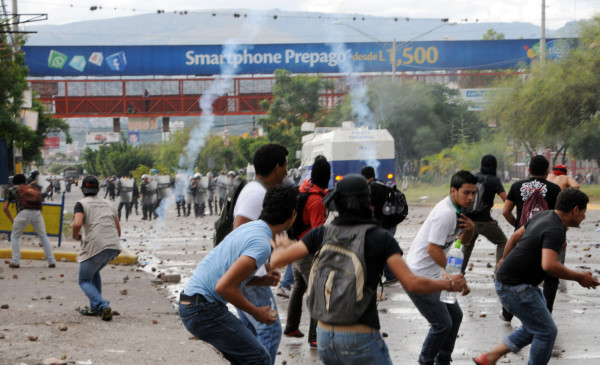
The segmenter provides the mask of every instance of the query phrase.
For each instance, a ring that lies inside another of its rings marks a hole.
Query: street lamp
[[[456,22],[448,23],[447,20],[443,20],[443,24],[439,25],[406,41],[396,45],[396,39],[393,39],[390,57],[392,62],[392,81],[395,82],[397,60],[396,56],[398,48],[402,47],[432,32],[442,27],[447,26],[454,26],[458,24]],[[351,25],[344,22],[339,21],[335,21],[330,24],[335,25],[341,25],[346,26],[373,40],[377,43],[385,47],[386,43],[380,40],[372,35],[365,32]]]

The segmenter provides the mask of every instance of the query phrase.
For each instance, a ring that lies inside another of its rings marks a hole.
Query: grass
[[[406,196],[409,205],[418,203],[423,204],[435,204],[441,200],[446,196],[449,195],[449,184],[439,185],[423,183],[416,185],[411,185],[403,192]],[[592,204],[600,204],[600,185],[583,185],[579,188],[588,195]],[[503,184],[506,192],[508,193],[511,185],[510,183],[506,184]],[[501,199],[496,196],[496,203],[501,203]]]

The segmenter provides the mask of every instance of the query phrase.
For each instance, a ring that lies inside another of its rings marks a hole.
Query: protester
[[[120,225],[116,210],[110,202],[97,196],[99,189],[98,180],[93,176],[87,176],[82,183],[82,191],[85,197],[76,203],[74,209],[74,218],[72,228],[72,238],[81,241],[82,246],[77,258],[80,264],[78,281],[81,288],[90,301],[90,307],[79,310],[81,314],[89,316],[101,316],[103,321],[112,321],[112,312],[109,301],[102,297],[102,284],[100,272],[107,264],[118,256],[121,250],[119,239],[121,232]],[[83,236],[80,232],[83,227]]]
[[[11,268],[20,268],[21,251],[20,240],[27,226],[31,224],[35,233],[38,235],[50,268],[54,268],[56,263],[50,242],[46,233],[45,223],[41,213],[42,205],[42,199],[41,192],[34,183],[35,179],[29,184],[26,184],[26,178],[23,174],[16,174],[12,180],[13,186],[8,189],[4,202],[3,208],[4,212],[12,224],[11,242],[12,250],[12,259],[8,266]],[[24,189],[26,185],[30,185],[34,189],[33,193],[39,194],[39,204],[24,206],[20,198],[20,194],[25,194]],[[10,202],[14,202],[17,214],[14,219],[9,209]]]
[[[586,194],[574,188],[568,188],[560,193],[554,209],[539,213],[513,234],[507,244],[504,256],[496,276],[496,291],[504,307],[508,308],[522,323],[521,327],[506,337],[492,350],[473,359],[476,364],[485,365],[494,364],[503,356],[509,352],[518,352],[524,347],[531,344],[528,364],[547,364],[551,357],[558,329],[546,305],[546,301],[538,286],[547,275],[567,280],[577,281],[583,288],[594,288],[600,284],[593,276],[591,272],[576,272],[565,267],[558,258],[566,239],[566,229],[570,227],[579,227],[585,216],[589,200]]]
[[[276,185],[281,184],[287,173],[287,159],[288,151],[284,146],[277,144],[267,144],[258,149],[255,154],[253,160],[256,171],[256,179],[247,183],[241,191],[234,208],[234,220],[233,227],[234,231],[243,224],[260,219],[263,207],[263,200],[268,189]],[[254,333],[270,354],[271,363],[274,364],[282,334],[279,314],[273,323],[267,324],[259,322],[252,316],[242,310],[238,309],[238,314],[243,323]],[[247,286],[242,288],[242,293],[254,306],[259,307],[270,305],[277,310],[274,296],[270,288],[261,286]],[[264,271],[260,270],[259,275]]]
[[[568,187],[579,188],[579,183],[572,177],[567,175],[567,169],[566,165],[562,164],[558,164],[553,167],[552,173],[548,175],[547,180],[556,184],[563,190]]]
[[[448,261],[446,255],[457,238],[465,242],[471,241],[474,229],[473,223],[465,214],[461,213],[461,208],[468,208],[473,202],[477,188],[477,179],[469,171],[459,171],[452,176],[450,186],[450,195],[438,203],[431,211],[413,241],[407,257],[407,264],[414,274],[434,279],[440,279]],[[422,347],[418,362],[422,364],[450,364],[455,343],[462,320],[463,314],[458,301],[452,304],[441,302],[439,292],[424,294],[418,293],[408,290],[407,294],[431,326]]]
[[[560,192],[560,187],[546,179],[549,171],[549,162],[544,156],[538,155],[532,157],[529,164],[529,171],[531,178],[518,181],[513,184],[510,189],[505,202],[502,213],[505,218],[516,230],[520,228],[521,217],[524,204],[532,195],[535,190],[539,190],[543,198],[546,202],[550,210],[554,209],[557,197]],[[559,283],[558,279],[550,276],[544,282],[544,295],[551,312]],[[513,316],[504,306],[499,316],[502,321],[510,322]],[[516,219],[512,212],[516,205],[517,211]]]
[[[462,250],[464,254],[462,273],[466,272],[471,254],[477,239],[480,234],[496,245],[496,265],[502,257],[507,239],[501,228],[499,227],[498,222],[491,217],[491,210],[493,207],[496,194],[501,198],[503,202],[506,201],[506,194],[502,183],[496,173],[497,163],[495,156],[488,154],[481,158],[481,170],[475,174],[478,181],[482,186],[482,196],[477,198],[481,200],[479,206],[472,207],[466,214],[474,223],[474,233],[472,239],[468,242],[463,242]]]
[[[180,296],[179,313],[183,323],[187,330],[199,339],[212,345],[223,354],[225,358],[234,364],[274,364],[275,356],[265,344],[260,334],[247,327],[242,321],[234,316],[227,307],[227,303],[234,305],[238,310],[252,317],[253,321],[264,326],[274,325],[279,322],[274,303],[265,302],[257,305],[239,289],[241,288],[258,287],[271,291],[268,286],[277,284],[280,276],[279,272],[270,268],[268,261],[271,251],[270,241],[277,235],[289,228],[293,222],[296,202],[296,196],[293,188],[280,185],[269,188],[265,195],[261,209],[261,219],[247,223],[235,229],[199,263],[186,287]],[[266,265],[265,275],[258,276],[257,270]]]
[[[402,251],[390,232],[377,226],[372,214],[369,199],[370,191],[366,180],[361,175],[351,174],[346,176],[337,184],[333,196],[339,215],[329,224],[312,229],[298,241],[291,241],[284,235],[276,236],[271,261],[273,267],[280,267],[302,258],[309,254],[315,254],[327,244],[330,238],[358,227],[357,231],[364,237],[365,289],[372,293],[376,291],[383,271],[383,267],[386,263],[407,291],[424,294],[448,290],[459,291],[466,285],[462,274],[453,275],[434,280],[414,275],[402,259]],[[317,330],[318,351],[321,361],[328,364],[392,364],[388,349],[381,335],[375,295],[371,295],[365,310],[356,323],[329,323],[319,320]],[[316,317],[316,312],[310,314]]]
[[[331,167],[328,161],[322,156],[318,156],[313,163],[309,180],[304,180],[298,190],[301,196],[305,195],[304,206],[300,207],[300,201],[298,206],[296,219],[293,226],[294,234],[298,236],[293,238],[300,239],[311,229],[324,225],[326,220],[326,208],[322,201],[330,179]],[[302,299],[308,287],[311,266],[313,261],[314,255],[310,254],[305,257],[287,266],[292,268],[293,276],[293,286],[289,298],[286,325],[284,331],[284,335],[291,337],[303,337],[304,335],[299,329],[302,312]],[[308,342],[311,347],[317,347],[316,329],[317,321],[311,318],[309,326],[308,338]]]

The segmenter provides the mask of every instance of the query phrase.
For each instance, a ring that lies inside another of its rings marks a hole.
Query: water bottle
[[[461,273],[463,261],[464,256],[461,249],[461,240],[457,239],[454,246],[448,253],[447,258],[446,273],[452,275]],[[440,294],[440,301],[445,303],[452,304],[456,303],[456,292],[449,292],[444,290]]]

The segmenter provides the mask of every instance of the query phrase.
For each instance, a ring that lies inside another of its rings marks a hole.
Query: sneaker
[[[54,263],[52,263],[47,266],[50,268],[55,268],[56,266],[56,264]]]
[[[312,348],[316,348],[318,347],[317,342],[318,341],[311,341],[313,342],[309,342],[309,346]]]
[[[94,310],[88,307],[86,307],[84,308],[79,310],[79,313],[86,316],[100,316],[102,313],[99,311]]]
[[[499,318],[503,321],[507,322],[511,322],[512,318],[513,315],[507,311],[506,311],[503,307],[499,314]]]
[[[288,289],[282,286],[280,286],[277,290],[277,295],[285,298],[289,298],[290,294],[290,289]]]
[[[11,262],[8,266],[10,267],[8,268],[19,268],[20,266],[19,264],[15,264]]]
[[[110,307],[107,307],[103,309],[101,314],[102,318],[102,320],[107,321],[111,321],[112,319],[112,311]]]
[[[304,337],[304,335],[299,329],[289,332],[285,332],[284,330],[284,335],[286,335],[288,337],[293,337],[300,338]]]

